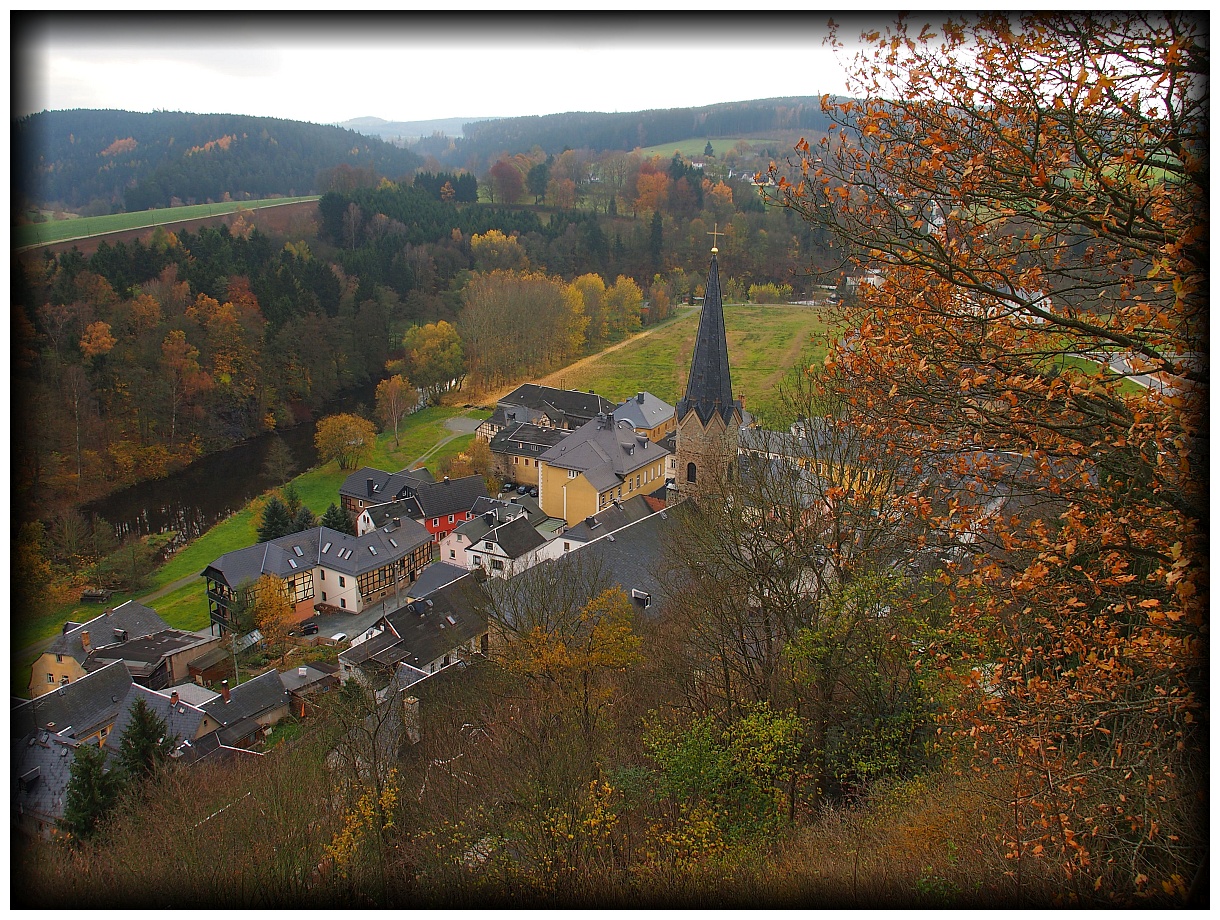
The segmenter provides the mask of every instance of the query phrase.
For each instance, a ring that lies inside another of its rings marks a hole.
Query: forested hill
[[[560,114],[499,119],[464,125],[464,138],[457,141],[449,156],[462,163],[473,154],[482,157],[501,151],[528,151],[536,144],[549,154],[559,154],[566,147],[585,147],[595,151],[636,149],[698,136],[717,137],[746,137],[777,131],[826,131],[831,120],[821,109],[820,97],[809,96],[722,103],[699,107],[662,109],[625,113],[572,112]]]
[[[345,164],[396,178],[412,172],[423,163],[418,154],[343,128],[271,118],[234,115],[204,115],[176,112],[137,113],[117,110],[71,110],[38,113],[16,121],[13,131],[14,175],[19,205],[50,205],[65,209],[106,213],[223,200],[314,193],[319,172]]]

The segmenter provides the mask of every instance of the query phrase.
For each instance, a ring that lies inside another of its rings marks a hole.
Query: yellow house
[[[95,648],[155,634],[170,629],[169,624],[159,617],[154,610],[131,600],[83,624],[74,622],[65,623],[61,633],[48,647],[32,668],[29,692],[32,697],[44,694],[83,678],[86,674],[85,661]]]
[[[631,421],[618,418],[611,412],[596,417],[539,457],[539,504],[546,514],[563,519],[571,526],[610,505],[613,501],[653,492],[665,485],[666,465],[670,452],[637,432]]]

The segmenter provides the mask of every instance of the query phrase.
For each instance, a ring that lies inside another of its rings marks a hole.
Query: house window
[[[62,663],[62,654],[56,654],[56,663]]]
[[[433,519],[433,526],[438,528],[439,524],[439,517]]]
[[[578,471],[574,470],[568,470],[568,479],[575,479],[578,475]]]
[[[520,457],[514,457],[513,459],[514,465],[519,465],[520,461]]]
[[[486,550],[492,550],[493,546],[492,542],[488,541],[485,541],[484,546]]]
[[[340,607],[344,609],[346,609],[346,600],[341,598],[340,601]]]
[[[477,566],[481,565],[481,561],[480,556],[476,555],[472,555],[472,561],[473,565]]]
[[[568,552],[570,549],[570,542],[566,541],[564,541],[563,548],[564,552]]]
[[[502,561],[498,559],[493,559],[491,562],[491,566],[492,570],[498,572],[503,570],[504,566]]]
[[[320,580],[325,580],[325,571],[324,569],[320,569]]]
[[[340,589],[345,587],[345,577],[343,576],[339,576],[339,585]]]
[[[694,462],[690,462],[687,464],[686,477],[686,481],[689,483],[696,483],[696,466]]]
[[[48,684],[54,684],[54,677],[52,673],[46,673],[46,680]]]
[[[327,596],[326,592],[322,592],[321,597],[322,601],[326,603],[327,597]]]
[[[357,502],[358,506],[358,508],[362,509],[363,507],[363,501],[361,500]]]
[[[448,666],[450,663],[450,656],[446,655],[444,658],[443,662],[443,666]]]
[[[454,523],[454,515],[450,513],[448,520],[450,524]]]
[[[451,559],[452,559],[456,558],[456,554],[455,550],[451,549],[450,548],[449,555]]]

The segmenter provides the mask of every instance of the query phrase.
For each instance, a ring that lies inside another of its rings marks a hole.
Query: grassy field
[[[257,528],[269,491],[174,554],[150,579],[150,588],[138,594],[142,597],[187,576],[196,575],[219,555],[257,543]],[[431,450],[440,441],[451,433],[443,425],[447,419],[462,415],[482,419],[488,413],[435,406],[410,416],[400,431],[400,447],[395,447],[392,434],[378,436],[377,444],[364,465],[392,471],[400,469]],[[194,578],[190,583],[148,604],[172,627],[195,631],[209,624],[203,578]],[[83,621],[104,612],[105,606],[71,603],[44,615],[12,626],[12,643],[15,652],[56,635],[66,620]],[[303,503],[320,516],[331,502],[338,504],[338,488],[351,471],[343,471],[333,462],[304,472],[292,481]],[[433,471],[440,462],[465,450],[474,435],[461,435],[428,456],[426,464]],[[26,656],[26,660],[13,661],[12,693],[25,694],[34,657]],[[130,595],[116,594],[107,605],[111,607],[130,599]]]
[[[639,153],[645,157],[660,156],[664,158],[671,157],[676,149],[689,158],[701,158],[709,140],[705,135],[679,141],[660,144],[640,149]],[[720,156],[728,152],[742,140],[755,147],[781,144],[779,140],[772,138],[764,138],[712,137],[711,141],[715,155]]]
[[[72,218],[18,226],[13,228],[12,245],[15,250],[45,244],[127,230],[138,229],[180,221],[197,219],[230,213],[240,209],[250,210],[319,199],[317,195],[289,198],[282,198],[186,206],[93,217]]]
[[[724,307],[730,367],[735,393],[746,393],[748,410],[764,416],[775,409],[776,385],[804,352],[810,352],[816,361],[824,357],[826,325],[821,310],[811,306],[731,304]],[[592,389],[607,398],[618,402],[644,389],[673,404],[681,397],[689,370],[699,315],[697,311],[654,331],[648,336],[575,369],[554,376],[555,385],[577,389]]]

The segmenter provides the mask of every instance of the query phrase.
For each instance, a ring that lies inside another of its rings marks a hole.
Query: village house
[[[520,386],[499,400],[490,418],[484,421],[476,431],[476,438],[489,442],[503,429],[509,425],[508,413],[513,413],[513,421],[530,423],[542,427],[576,430],[599,414],[612,412],[613,404],[595,393],[575,390],[564,390],[531,383]]]
[[[170,629],[169,624],[159,617],[154,610],[132,601],[128,601],[84,623],[66,622],[61,632],[34,664],[28,689],[31,696],[38,696],[82,678],[87,672],[84,664],[95,647],[144,637]]]
[[[11,804],[12,812],[12,830],[27,837],[52,837],[57,831],[57,823],[63,817],[66,795],[76,751],[83,742],[47,731],[38,731],[13,741],[11,767],[13,780]]]
[[[219,646],[222,640],[219,636],[200,635],[175,629],[167,629],[151,635],[93,648],[84,665],[85,671],[93,671],[119,661],[123,662],[136,683],[157,690],[190,679],[189,665]]]
[[[368,467],[363,467],[347,477],[339,488],[340,505],[353,519],[357,518],[366,507],[385,504],[409,496],[419,483],[435,481],[433,475],[424,467],[391,473]]]
[[[669,452],[643,435],[637,434],[631,421],[618,419],[612,413],[599,415],[541,456],[539,499],[542,510],[573,525],[610,505],[613,501],[653,492],[664,483]]]
[[[434,673],[469,656],[487,652],[488,626],[482,608],[486,595],[475,576],[468,574],[461,578],[380,618],[347,649],[339,655],[341,681],[356,679],[371,686],[385,685],[401,663],[426,674]]]
[[[559,550],[554,540],[547,540],[530,524],[526,516],[522,515],[504,523],[489,522],[489,528],[480,539],[465,548],[465,564],[468,569],[481,569],[495,578],[509,578],[544,559],[557,555]],[[494,512],[487,512],[487,517],[492,517]]]
[[[614,409],[615,420],[627,420],[632,424],[637,434],[641,434],[655,442],[661,442],[667,434],[677,431],[676,408],[647,391],[638,391],[636,396],[625,401]]]
[[[225,745],[235,747],[247,747],[264,739],[269,729],[289,714],[290,696],[277,669],[271,669],[257,677],[230,689],[227,682],[222,683],[220,696],[198,707],[219,725],[218,740]]]
[[[570,434],[569,430],[515,421],[513,410],[506,413],[508,426],[497,432],[490,442],[489,448],[495,461],[495,472],[504,480],[515,484],[537,488],[539,483],[540,455],[557,445]]]
[[[281,682],[289,694],[291,715],[302,719],[313,712],[316,707],[315,698],[339,687],[338,666],[324,662],[312,662],[292,670],[280,672]]]
[[[192,762],[198,759],[198,752],[192,749],[197,742],[220,728],[220,723],[206,713],[202,707],[188,702],[172,689],[155,691],[133,683],[124,699],[113,727],[104,744],[110,762],[116,762],[119,755],[122,736],[131,721],[133,707],[137,700],[142,700],[155,716],[166,723],[167,737],[173,739],[173,749],[171,757],[182,762]]]
[[[10,734],[13,739],[27,737],[37,732],[60,734],[78,741],[101,745],[111,731],[123,700],[132,685],[132,677],[123,662],[115,661],[49,693],[27,700],[13,700],[10,716]]]
[[[514,496],[510,499],[480,499],[472,509],[471,518],[452,532],[440,544],[440,559],[453,565],[469,567],[466,557],[466,550],[480,543],[489,531],[518,517],[524,517],[545,541],[551,540],[567,526],[562,519],[551,517],[542,512],[535,500],[527,496]]]
[[[561,555],[650,516],[664,510],[665,503],[650,495],[639,494],[623,501],[614,500],[610,506],[566,529],[558,539],[556,555]]]
[[[225,554],[214,561],[201,574],[206,580],[210,614],[213,625],[225,632],[235,631],[235,614],[240,605],[251,603],[258,580],[264,575],[273,575],[286,582],[295,609],[294,622],[311,617],[319,604],[356,613],[394,593],[397,587],[414,580],[431,559],[431,537],[419,524],[408,519],[355,537],[323,526]]]
[[[478,474],[452,479],[446,476],[442,481],[423,482],[419,481],[408,487],[407,494],[390,502],[375,504],[367,503],[356,519],[357,534],[363,534],[384,527],[396,520],[410,520],[422,526],[429,534],[433,543],[438,543],[450,532],[470,517],[470,510],[478,499],[487,497],[485,480]]]

